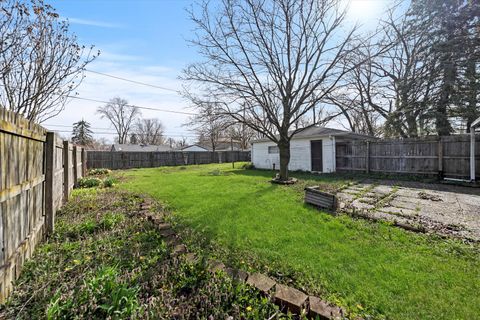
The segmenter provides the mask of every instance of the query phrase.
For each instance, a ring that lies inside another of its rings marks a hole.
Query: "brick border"
[[[208,263],[208,270],[212,273],[223,272],[232,278],[247,284],[255,288],[262,294],[271,298],[274,303],[280,306],[282,311],[288,311],[294,314],[301,315],[305,315],[311,319],[344,319],[344,313],[343,309],[315,296],[310,296],[295,288],[278,283],[273,279],[261,273],[254,273],[250,274],[244,271],[226,267],[221,261],[211,260]],[[153,223],[171,250],[171,255],[174,257],[182,255],[188,263],[196,263],[199,259],[194,253],[188,252],[187,248],[172,228],[172,226],[164,220],[165,214],[160,215],[150,212],[153,208],[152,200],[144,199],[140,206],[139,214]],[[356,320],[361,320],[361,318],[356,318]]]

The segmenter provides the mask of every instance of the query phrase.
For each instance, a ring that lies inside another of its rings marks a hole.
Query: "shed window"
[[[268,153],[271,154],[275,154],[279,153],[279,151],[278,146],[269,146],[268,149]]]

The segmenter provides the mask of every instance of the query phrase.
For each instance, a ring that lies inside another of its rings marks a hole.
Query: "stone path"
[[[384,180],[366,180],[361,183],[350,186],[337,194],[340,209],[347,212],[363,215],[376,219],[385,220],[444,235],[448,235],[476,241],[480,241],[480,189],[448,185],[419,183],[420,182]]]

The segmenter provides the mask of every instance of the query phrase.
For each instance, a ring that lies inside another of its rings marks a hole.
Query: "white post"
[[[475,181],[476,174],[475,171],[475,127],[471,126],[470,131],[471,140],[470,143],[470,179],[471,181]]]

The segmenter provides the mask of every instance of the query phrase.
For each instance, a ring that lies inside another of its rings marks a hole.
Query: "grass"
[[[292,174],[302,180],[298,186],[285,186],[273,185],[267,181],[273,176],[273,172],[256,170],[232,169],[230,164],[182,167],[169,167],[123,171],[124,181],[119,187],[136,192],[148,193],[172,211],[179,228],[192,231],[192,243],[200,243],[195,237],[205,238],[211,243],[212,253],[225,261],[234,264],[245,262],[251,267],[271,274],[281,281],[291,283],[311,293],[319,294],[333,302],[346,306],[351,317],[358,314],[375,318],[402,319],[477,319],[480,302],[480,269],[479,246],[475,244],[465,244],[455,240],[445,240],[429,235],[416,234],[385,224],[353,219],[346,216],[334,217],[303,204],[303,186],[317,184],[328,190],[341,187],[355,180],[352,176]]]
[[[193,318],[206,319],[211,316],[217,319],[235,318],[249,319],[268,318],[277,312],[277,319],[284,318],[273,303],[245,285],[234,281],[222,274],[210,274],[204,262],[188,263],[182,259],[172,257],[168,248],[151,222],[136,215],[142,198],[132,193],[118,191],[114,188],[104,189],[91,188],[74,190],[68,203],[57,216],[56,230],[52,237],[37,247],[33,258],[26,263],[10,297],[5,305],[0,306],[0,319],[189,319]]]

